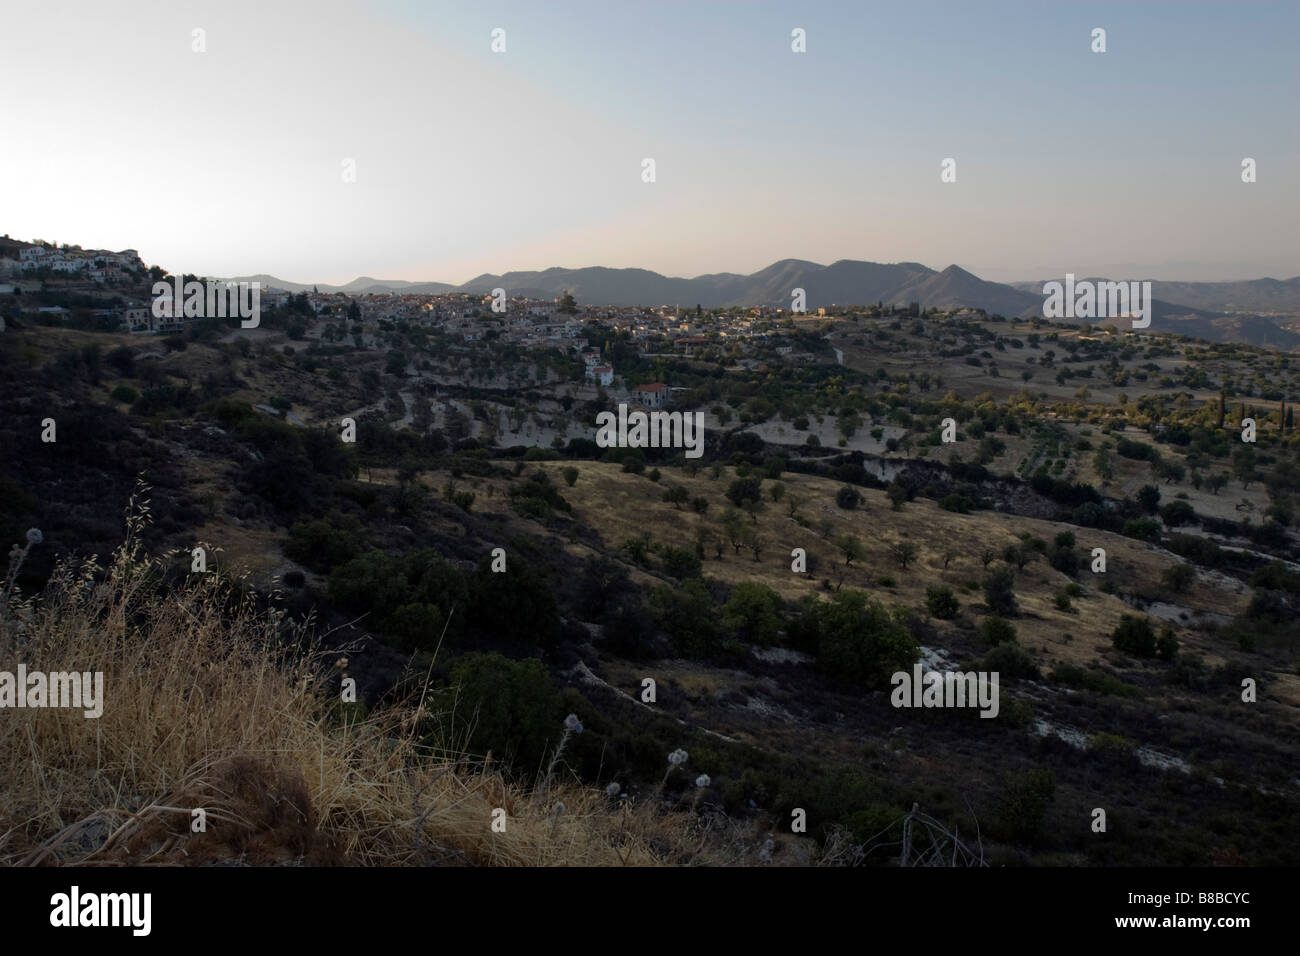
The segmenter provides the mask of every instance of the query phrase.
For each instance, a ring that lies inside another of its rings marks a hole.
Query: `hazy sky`
[[[0,234],[138,250],[147,262],[208,275],[267,273],[296,282],[343,283],[357,276],[461,282],[483,272],[595,265],[645,267],[673,275],[753,271],[779,259],[917,261],[941,269],[952,262],[995,281],[1107,273],[1117,278],[1216,279],[1300,275],[1299,3],[926,3],[568,2],[166,2],[59,2],[8,3],[0,30]],[[1242,158],[1258,161],[1258,183],[1241,183]],[[957,183],[940,183],[940,162],[957,160]],[[1092,28],[1106,29],[1107,53],[1090,52]],[[506,30],[506,53],[490,51],[492,29]],[[795,27],[806,30],[807,53],[790,51]],[[641,182],[644,157],[656,161],[657,182]],[[355,160],[356,182],[343,182],[343,160]],[[205,30],[206,52],[193,52],[195,28]]]

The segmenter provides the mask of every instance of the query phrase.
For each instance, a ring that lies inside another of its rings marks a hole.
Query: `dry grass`
[[[60,566],[40,600],[15,604],[0,623],[0,670],[103,671],[105,699],[101,718],[85,718],[80,708],[0,709],[0,862],[12,865],[228,864],[495,865],[639,865],[728,862],[750,853],[751,841],[734,822],[652,806],[618,807],[603,793],[573,782],[559,782],[542,795],[511,784],[486,760],[422,747],[439,722],[414,699],[347,720],[333,703],[340,682],[337,662],[285,637],[283,621],[231,596],[232,582],[215,574],[193,575],[181,590],[159,597],[155,569],[134,543],[148,506],[138,506],[128,520],[131,536],[102,575],[90,564]],[[495,808],[507,810],[505,833],[491,830]],[[195,808],[206,813],[206,832],[190,832]]]

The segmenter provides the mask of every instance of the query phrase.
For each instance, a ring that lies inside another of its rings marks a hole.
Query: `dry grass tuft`
[[[128,514],[128,540],[104,570],[91,563],[60,565],[40,599],[15,604],[0,616],[0,670],[104,672],[103,716],[87,719],[79,708],[0,709],[0,863],[23,865],[351,864],[356,865],[635,865],[736,862],[748,855],[752,834],[714,816],[617,805],[601,791],[569,782],[531,793],[506,780],[485,760],[433,750],[419,743],[437,723],[411,699],[356,718],[337,705],[338,672],[306,637],[240,596],[238,584],[215,573],[191,575],[180,589],[161,595],[156,566],[143,556],[137,541],[148,507],[135,501]],[[492,832],[492,813],[506,809],[506,832]],[[197,833],[195,809],[204,811],[205,829]]]

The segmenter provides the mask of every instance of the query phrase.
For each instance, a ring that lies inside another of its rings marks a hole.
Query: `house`
[[[157,331],[157,325],[154,319],[150,308],[129,308],[124,311],[123,318],[126,330],[130,333],[137,334]]]
[[[648,408],[661,408],[667,403],[669,396],[669,387],[662,382],[635,386],[634,392],[641,405]]]
[[[601,386],[606,387],[611,385],[613,380],[613,368],[609,366],[591,366],[586,371],[586,378],[596,381]]]

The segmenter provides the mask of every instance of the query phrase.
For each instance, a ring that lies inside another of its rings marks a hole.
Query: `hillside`
[[[1261,349],[963,314],[882,311],[769,323],[758,335],[686,355],[652,354],[590,315],[582,335],[619,373],[608,390],[589,383],[571,349],[498,346],[407,322],[371,323],[348,344],[323,337],[330,320],[269,309],[260,328],[241,333],[202,322],[173,337],[100,332],[27,316],[1,338],[0,534],[14,541],[41,529],[15,574],[18,602],[3,620],[49,654],[101,661],[119,689],[106,751],[91,753],[86,722],[55,713],[4,710],[11,860],[111,855],[126,844],[175,853],[182,836],[136,823],[110,842],[111,820],[229,790],[229,774],[293,796],[309,829],[272,816],[212,854],[333,862],[421,862],[429,852],[484,862],[839,862],[896,863],[871,841],[916,805],[954,832],[980,832],[983,862],[1019,865],[1295,863],[1300,807],[1295,728],[1300,720],[1300,540],[1296,533],[1297,441],[1290,403],[1300,379],[1290,357]],[[672,383],[679,407],[704,415],[705,455],[595,445],[595,417],[648,380]],[[999,713],[893,706],[890,674],[925,668],[1001,674]],[[63,784],[33,773],[19,744],[30,730],[71,745],[42,754]],[[95,760],[131,768],[132,786],[112,793],[88,781]],[[68,594],[60,561],[101,556],[84,574],[103,587]],[[150,484],[148,520],[126,526],[118,516],[142,476]],[[495,842],[485,812],[509,804],[520,842]],[[270,728],[288,726],[292,745],[282,761],[264,761]],[[1112,831],[1098,840],[1086,824],[1095,806],[1111,814]],[[252,672],[261,712],[236,720]],[[356,680],[357,702],[339,702],[339,671]],[[572,839],[542,846],[540,831],[572,826]],[[144,551],[110,561],[128,532]],[[136,629],[147,638],[136,658],[120,652]],[[767,278],[782,283],[806,267],[789,262]],[[91,620],[116,621],[93,649]],[[1256,442],[1240,441],[1242,418],[1259,422]],[[341,440],[343,418],[356,419],[355,443]],[[45,418],[55,419],[57,441],[41,441]],[[218,715],[206,731],[194,700]],[[569,713],[585,728],[566,736]]]

